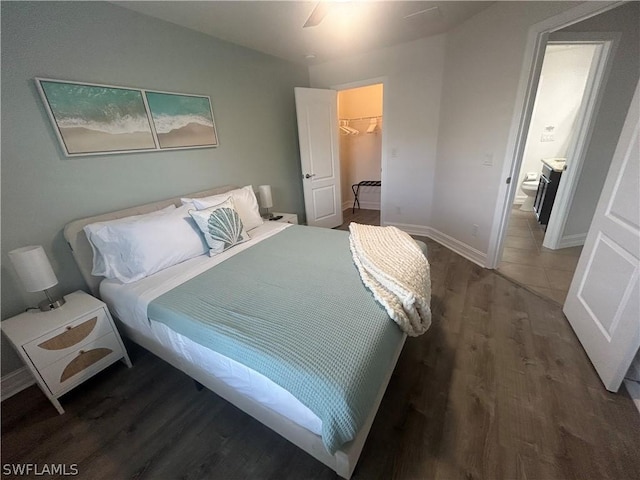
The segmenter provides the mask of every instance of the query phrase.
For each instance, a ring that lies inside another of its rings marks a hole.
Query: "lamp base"
[[[44,312],[52,310],[60,307],[66,303],[65,299],[62,296],[61,298],[52,300],[48,299],[44,300],[38,304],[39,309]]]
[[[271,207],[267,208],[265,208],[266,212],[262,215],[262,218],[266,220],[270,220],[274,217],[273,213],[269,212]]]

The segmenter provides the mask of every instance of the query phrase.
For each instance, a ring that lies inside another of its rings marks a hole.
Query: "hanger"
[[[342,120],[341,119],[339,129],[346,135],[357,135],[361,132],[353,128],[348,125],[348,120]]]
[[[370,121],[369,125],[366,131],[366,133],[374,133],[377,127],[377,118],[373,117],[375,118],[371,118]]]

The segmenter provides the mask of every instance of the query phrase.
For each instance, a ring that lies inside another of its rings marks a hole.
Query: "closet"
[[[382,123],[383,87],[382,83],[368,86],[338,91],[338,109],[340,142],[341,188],[343,202],[342,210],[350,209],[354,206],[354,193],[358,191],[358,202],[361,209],[380,210],[381,172],[382,148]],[[367,185],[355,186],[362,182],[367,182]]]

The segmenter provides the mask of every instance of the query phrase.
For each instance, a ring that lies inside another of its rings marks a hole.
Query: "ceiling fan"
[[[303,28],[313,27],[319,25],[332,8],[334,2],[322,1],[318,1],[315,6],[308,18],[303,26]]]

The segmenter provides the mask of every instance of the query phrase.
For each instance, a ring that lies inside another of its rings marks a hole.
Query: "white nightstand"
[[[289,213],[273,212],[274,217],[275,216],[282,216],[282,218],[278,220],[276,220],[277,222],[293,224],[298,224],[298,221],[297,214]]]
[[[119,359],[123,359],[128,367],[132,365],[106,305],[99,300],[81,291],[78,291],[65,296],[66,303],[59,308],[46,312],[32,310],[3,321],[1,325],[3,331],[30,370],[42,390],[56,408],[60,414],[65,413],[58,398]]]

